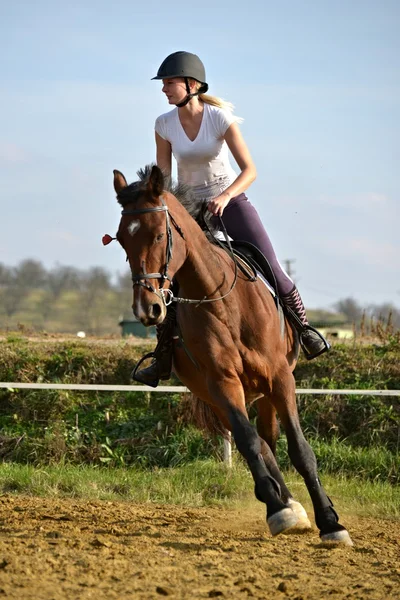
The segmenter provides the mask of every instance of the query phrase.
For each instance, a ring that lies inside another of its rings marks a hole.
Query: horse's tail
[[[201,430],[211,437],[221,436],[225,438],[228,438],[228,433],[222,422],[210,406],[198,397],[191,393],[188,393],[184,398],[184,411],[187,420]]]

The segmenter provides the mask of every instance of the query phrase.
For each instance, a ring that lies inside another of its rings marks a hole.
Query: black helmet
[[[197,55],[184,51],[178,51],[168,56],[162,63],[158,70],[156,77],[151,78],[155,80],[178,77],[182,77],[186,79],[190,78],[195,80],[202,84],[198,92],[199,94],[206,93],[208,89],[208,85],[206,82],[206,77],[204,65]]]

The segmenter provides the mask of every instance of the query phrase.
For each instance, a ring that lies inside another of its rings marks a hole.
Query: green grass
[[[400,475],[399,471],[400,457],[398,452],[394,453],[382,446],[370,447],[358,447],[333,437],[328,441],[319,437],[314,437],[310,435],[305,435],[315,454],[320,472],[344,477],[361,479],[392,484],[400,484]],[[291,466],[287,451],[287,441],[284,435],[278,441],[278,461],[282,469],[290,470]]]
[[[249,486],[251,491],[250,476],[241,463],[230,470],[223,464],[210,459],[175,468],[157,468],[153,470],[129,467],[110,468],[106,467],[80,466],[62,464],[43,467],[6,463],[0,465],[0,493],[9,492],[51,497],[66,497],[108,500],[124,499],[136,502],[156,502],[200,506],[218,501],[237,500],[247,494]]]
[[[308,440],[316,456],[318,467],[321,472],[378,482],[397,484],[400,482],[400,475],[399,471],[400,459],[399,452],[395,453],[382,446],[362,447],[353,446],[345,441],[340,440],[335,436],[328,441],[315,437],[307,437]],[[290,465],[286,454],[286,464],[281,459],[280,463],[283,468]],[[286,439],[282,437],[282,443],[286,445]]]
[[[0,464],[0,493],[31,495],[54,498],[63,497],[96,500],[114,500],[141,503],[149,502],[192,506],[225,505],[245,504],[254,500],[253,491],[253,484],[250,474],[240,460],[234,460],[233,468],[229,469],[223,464],[211,459],[199,461],[173,468],[148,470],[130,467],[111,468],[62,464],[43,467],[6,463]],[[400,488],[384,482],[365,481],[357,477],[347,478],[340,476],[324,475],[322,479],[327,492],[341,512],[387,518],[400,518]],[[284,474],[289,487],[294,495],[310,509],[309,497],[303,482],[297,474],[290,471]]]

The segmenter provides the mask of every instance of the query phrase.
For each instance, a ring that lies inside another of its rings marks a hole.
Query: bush
[[[146,467],[173,466],[221,453],[221,440],[207,439],[188,422],[178,394],[153,394],[138,392],[121,393],[21,390],[0,390],[0,459],[40,464],[62,460],[77,463],[120,465],[138,464]],[[399,477],[395,466],[400,436],[399,397],[341,396],[298,396],[300,418],[304,431],[329,471],[340,471],[341,462],[349,473],[355,468],[349,453],[356,455],[361,476],[387,477],[394,481]],[[97,341],[34,342],[18,336],[11,336],[1,347],[0,376],[1,381],[118,384],[129,384],[132,366],[148,348],[136,346],[124,341],[101,343]],[[399,340],[390,336],[379,344],[336,344],[330,353],[310,362],[301,359],[295,371],[298,388],[323,388],[400,389]],[[330,460],[326,442],[334,449]],[[283,462],[287,460],[281,450]]]

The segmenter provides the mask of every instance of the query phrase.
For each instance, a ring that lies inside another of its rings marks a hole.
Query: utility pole
[[[287,259],[283,261],[285,268],[285,270],[289,277],[293,280],[294,280],[294,275],[295,271],[292,269],[292,265],[295,261],[297,259]]]

